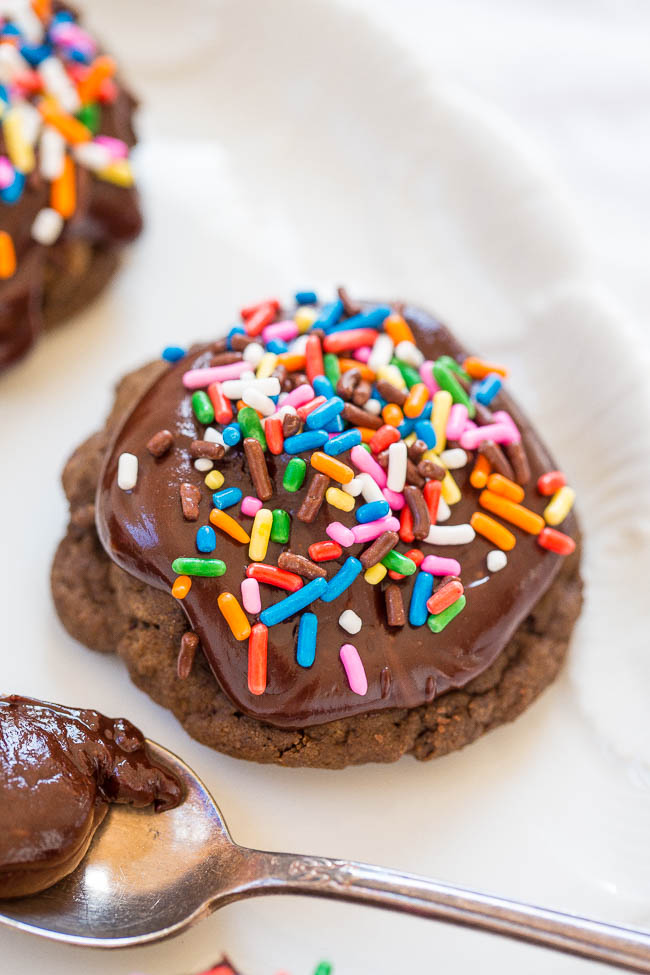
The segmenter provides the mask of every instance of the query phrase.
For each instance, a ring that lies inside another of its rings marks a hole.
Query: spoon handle
[[[417,876],[356,862],[287,854],[268,854],[255,852],[255,876],[239,894],[295,893],[348,900],[484,930],[635,971],[650,973],[650,933],[612,925],[455,887]]]

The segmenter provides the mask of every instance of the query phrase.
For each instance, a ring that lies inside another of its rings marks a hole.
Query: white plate
[[[237,839],[253,845],[363,859],[614,921],[650,925],[648,824],[650,743],[647,692],[650,681],[643,587],[650,530],[647,353],[638,334],[593,282],[563,194],[506,122],[443,82],[429,87],[401,50],[364,20],[328,3],[185,0],[181,19],[171,1],[150,9],[115,0],[94,10],[107,37],[119,37],[119,49],[148,104],[140,166],[149,225],[107,297],[76,321],[46,338],[32,357],[2,381],[1,593],[4,638],[2,688],[126,715],[193,765],[216,794]],[[301,286],[328,291],[341,281],[361,296],[405,296],[435,309],[470,346],[513,364],[512,387],[533,414],[578,491],[586,539],[587,603],[564,675],[522,718],[461,752],[425,766],[414,761],[335,772],[258,767],[223,757],[191,741],[171,716],[133,687],[118,659],[91,654],[68,637],[56,619],[49,596],[48,565],[67,518],[57,476],[70,449],[102,422],[114,379],[167,344],[220,334],[242,302]],[[2,932],[4,972],[175,974],[197,970],[226,950],[248,975],[309,974],[319,957],[334,960],[337,974],[425,971],[441,966],[456,972],[585,972],[587,963],[464,931],[358,908],[287,898],[234,905],[174,942],[121,954],[97,955]]]

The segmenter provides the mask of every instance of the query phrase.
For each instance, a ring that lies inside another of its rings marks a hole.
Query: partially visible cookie
[[[93,300],[116,271],[123,246],[141,231],[141,216],[129,160],[135,138],[131,122],[136,102],[117,77],[115,61],[100,51],[91,35],[80,26],[75,11],[60,3],[50,8],[47,4],[19,7],[0,26],[0,103],[2,118],[0,137],[0,370],[25,355],[41,331],[70,317]]]

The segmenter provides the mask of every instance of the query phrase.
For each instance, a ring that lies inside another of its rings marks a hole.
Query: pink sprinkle
[[[382,493],[392,509],[396,511],[401,511],[405,504],[405,502],[403,494],[395,492],[387,488],[384,488]]]
[[[14,169],[8,158],[4,156],[0,156],[0,189],[4,189],[12,185],[14,180]]]
[[[498,422],[506,424],[511,429],[511,435],[513,439],[504,441],[506,443],[519,443],[521,440],[521,435],[517,427],[509,413],[505,411],[494,411],[493,416]]]
[[[513,431],[511,425],[504,423],[494,423],[478,427],[472,430],[467,430],[461,435],[459,443],[462,448],[468,450],[475,450],[483,440],[491,440],[497,443],[513,443]]]
[[[241,506],[241,513],[250,517],[254,517],[258,510],[263,506],[263,502],[258,497],[246,496],[242,499]]]
[[[198,389],[206,387],[212,382],[236,379],[244,372],[250,369],[250,363],[244,361],[240,361],[227,365],[212,367],[202,368],[190,370],[183,375],[183,385],[188,389]]]
[[[462,404],[454,404],[451,408],[446,429],[446,440],[457,441],[465,429],[465,425],[468,418],[468,411],[466,406]]]
[[[348,547],[355,543],[355,538],[351,530],[339,522],[332,522],[326,527],[325,532],[331,539],[339,544],[343,547]]]
[[[432,360],[425,360],[420,367],[419,372],[421,380],[425,384],[432,395],[440,389],[439,385],[434,378],[432,371],[434,363]]]
[[[448,575],[460,576],[461,568],[460,563],[454,559],[441,557],[433,555],[429,555],[425,557],[420,565],[420,569],[425,572],[435,575],[443,576]]]
[[[314,391],[310,384],[304,383],[291,391],[283,401],[283,406],[288,406],[298,407],[310,401],[314,398]]]
[[[355,359],[363,363],[367,363],[370,357],[372,350],[372,346],[363,346],[355,350],[353,354]]]
[[[375,539],[387,531],[393,531],[398,532],[401,524],[397,518],[390,516],[386,517],[370,522],[353,526],[351,532],[354,542],[359,543],[364,543]]]
[[[262,332],[263,343],[267,343],[275,339],[287,342],[298,336],[299,332],[298,327],[293,320],[286,320],[271,324],[265,327]]]
[[[241,583],[241,592],[244,609],[251,614],[258,614],[261,610],[261,598],[259,584],[257,580],[252,578],[245,578]]]
[[[94,142],[104,146],[109,152],[113,159],[120,159],[127,158],[128,154],[128,146],[123,140],[104,135],[99,135],[95,137]]]
[[[464,427],[462,432],[465,432],[467,430],[474,430],[478,428],[478,424],[472,420],[468,418],[465,422]]]
[[[387,481],[387,477],[386,473],[380,466],[361,445],[357,445],[350,450],[350,458],[352,462],[359,470],[369,474],[381,489],[385,488]]]
[[[350,689],[356,694],[362,696],[366,694],[368,689],[367,679],[364,667],[357,650],[352,644],[343,644],[340,649],[340,658],[346,673]]]

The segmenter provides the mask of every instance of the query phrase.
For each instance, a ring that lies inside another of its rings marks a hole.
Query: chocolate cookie
[[[264,561],[231,536],[232,525],[222,520],[219,492],[214,500],[217,515],[209,523],[230,528],[217,545],[224,578],[189,577],[192,592],[174,600],[180,590],[170,563],[178,556],[197,557],[194,540],[207,518],[205,470],[213,465],[201,444],[222,447],[212,454],[226,481],[251,497],[268,493],[259,458],[246,437],[226,454],[220,436],[206,438],[212,420],[188,414],[182,378],[240,360],[222,345],[192,349],[181,363],[171,367],[162,361],[125,378],[106,427],[73,454],[62,479],[71,505],[71,521],[52,568],[54,601],[67,630],[94,650],[118,651],[136,684],[171,709],[196,739],[234,756],[292,766],[342,767],[352,763],[392,761],[409,752],[422,759],[441,755],[516,717],[558,673],[581,602],[578,548],[563,559],[548,549],[558,545],[568,552],[578,534],[574,515],[561,512],[563,533],[543,527],[542,510],[549,504],[536,490],[536,480],[555,466],[522,414],[490,373],[471,388],[492,399],[496,420],[479,398],[474,422],[465,415],[454,456],[418,446],[403,426],[415,469],[403,487],[399,529],[355,536],[353,548],[322,562],[310,546],[326,539],[326,529],[334,519],[351,533],[360,508],[354,513],[336,509],[337,495],[323,495],[314,476],[294,493],[280,488],[296,455],[286,453],[303,442],[287,441],[261,454],[273,497],[268,506],[286,512],[291,544],[271,545]],[[257,687],[247,671],[244,639],[252,629],[238,605],[239,634],[218,594],[240,599],[240,580],[267,580],[269,568],[304,598],[309,576],[324,577],[333,598],[303,617],[318,614],[318,648],[311,661],[295,657],[299,624],[293,613],[275,618],[282,600],[255,614],[267,632],[268,682],[266,676]],[[418,309],[384,310],[381,323],[417,340],[442,382],[455,361],[464,384],[476,370],[447,330]],[[443,476],[452,510],[453,538],[430,523],[424,539],[403,552],[424,518],[418,490]],[[333,357],[339,349],[349,354],[354,325],[360,333],[378,308],[344,317],[323,338],[317,327],[310,331]],[[376,423],[364,434],[372,453],[390,471],[390,443],[398,442]],[[402,396],[391,394],[388,379],[375,376],[374,395],[413,403],[422,392],[408,370]],[[475,456],[482,474],[496,473],[507,455],[490,439],[494,433],[518,471],[506,469],[481,495],[473,484]],[[456,555],[462,560],[461,578],[416,581],[427,574],[427,566],[413,576],[417,564],[433,553],[430,573],[452,569]],[[348,408],[343,414],[359,424],[358,411],[374,414],[352,402],[357,383],[337,388]],[[201,521],[183,517],[181,483],[198,501]],[[342,610],[363,617],[363,630],[343,629]],[[371,549],[391,533],[399,536],[375,563]],[[130,447],[140,463],[132,482],[133,471],[118,470]],[[252,532],[251,518],[230,507],[238,531]],[[364,462],[363,456],[346,452],[332,457],[344,465]],[[523,494],[524,460],[530,468],[524,508],[512,499]],[[246,345],[246,328],[232,332],[228,345]],[[357,574],[339,599],[341,580],[352,566]],[[510,444],[498,422],[515,424]],[[434,412],[443,399],[430,384]],[[170,427],[158,450],[150,441]],[[251,419],[240,403],[240,428]],[[400,492],[387,493],[397,512]],[[383,458],[382,437],[389,437],[388,458]],[[276,307],[264,327],[282,317]],[[415,353],[403,346],[400,353],[416,361]],[[491,512],[491,525],[474,516]],[[490,437],[470,433],[484,426]],[[361,552],[355,539],[371,542]],[[507,528],[494,519],[495,513],[506,519]]]
[[[0,101],[2,124],[0,134],[0,371],[25,354],[41,332],[71,316],[95,298],[116,270],[123,246],[141,232],[141,217],[129,161],[129,149],[136,143],[131,123],[136,101],[116,77],[115,61],[100,52],[95,41],[81,26],[74,11],[62,3],[35,5],[39,15],[28,7],[5,20],[0,28],[0,52],[3,68]]]

